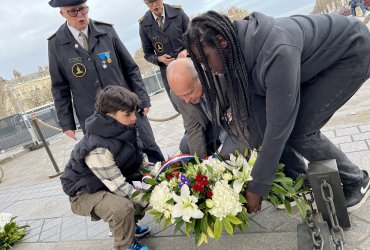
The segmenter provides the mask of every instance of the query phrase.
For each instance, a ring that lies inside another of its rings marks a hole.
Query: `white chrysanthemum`
[[[213,207],[208,212],[221,220],[227,216],[228,215],[236,215],[240,212],[242,211],[242,205],[239,201],[239,194],[234,191],[227,183],[223,181],[220,181],[215,184],[215,186],[212,191],[213,193],[212,199],[213,201]]]
[[[173,195],[169,187],[167,182],[162,182],[156,186],[152,192],[149,202],[153,209],[159,212],[164,213],[167,211],[171,212],[172,206],[172,205],[167,203],[172,197]]]
[[[226,168],[225,166],[227,165],[226,163],[214,157],[211,157],[206,160],[205,160],[201,163],[202,169],[202,174],[206,175],[209,179],[218,180],[219,180],[224,172],[225,172]],[[209,173],[208,168],[205,166],[209,166],[212,171],[213,172]]]

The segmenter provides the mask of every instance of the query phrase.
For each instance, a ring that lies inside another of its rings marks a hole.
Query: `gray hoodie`
[[[253,179],[249,186],[249,190],[262,196],[268,194],[280,158],[284,147],[293,129],[299,108],[300,100],[300,90],[301,84],[311,81],[321,72],[336,64],[342,59],[355,55],[370,57],[370,36],[368,28],[357,20],[337,15],[319,15],[286,17],[275,19],[256,12],[251,14],[247,20],[234,21],[238,31],[238,37],[246,63],[253,93],[254,111],[250,136],[250,142],[253,147],[262,146],[252,173]]]

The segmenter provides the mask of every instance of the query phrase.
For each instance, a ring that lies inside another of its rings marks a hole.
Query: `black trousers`
[[[347,156],[324,135],[319,131],[329,120],[337,110],[345,104],[358,90],[362,85],[370,76],[370,49],[365,54],[355,54],[344,58],[334,66],[320,73],[314,80],[302,84],[301,88],[300,105],[295,125],[291,135],[287,142],[280,161],[286,165],[285,171],[287,175],[294,178],[301,173],[306,173],[306,169],[303,157],[310,162],[331,159],[335,159],[337,164],[344,190],[347,184],[350,185],[360,181],[364,178],[363,173],[360,168],[349,160]]]
[[[147,155],[150,162],[155,163],[159,161],[163,162],[165,160],[163,155],[160,149],[155,140],[155,138],[150,124],[147,118],[147,117],[137,113],[137,116],[136,125],[138,129],[139,133],[139,137],[141,140],[143,144],[143,152]]]

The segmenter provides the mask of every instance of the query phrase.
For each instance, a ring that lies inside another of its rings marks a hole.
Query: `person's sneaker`
[[[149,234],[150,230],[151,229],[147,226],[142,226],[136,225],[135,236],[136,238],[140,238],[145,236],[145,235]]]
[[[126,249],[129,250],[149,250],[149,248],[147,246],[140,242],[136,240]]]
[[[370,194],[370,180],[369,175],[367,171],[363,170],[365,177],[358,185],[354,186],[347,186],[343,187],[343,189],[347,206],[347,210],[348,212],[352,212],[358,209],[365,204],[366,201]]]
[[[135,237],[139,238],[143,237],[149,233],[150,232],[150,228],[147,226],[142,226],[136,225],[135,233]],[[112,237],[112,233],[110,230],[109,235],[109,237]]]

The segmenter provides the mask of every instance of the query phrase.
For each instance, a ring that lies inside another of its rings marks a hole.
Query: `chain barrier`
[[[321,189],[321,193],[322,197],[325,202],[325,205],[328,212],[330,216],[331,229],[330,229],[333,240],[337,250],[343,250],[344,240],[344,234],[343,230],[340,226],[337,218],[335,206],[333,200],[333,193],[331,185],[324,180],[322,184],[320,185]],[[328,192],[328,197],[325,193],[325,188]]]
[[[157,118],[149,117],[147,117],[149,121],[158,122],[164,122],[169,121],[176,118],[181,115],[180,113],[176,113],[169,116]],[[62,129],[49,124],[45,122],[38,118],[32,118],[34,119],[41,125],[42,125],[51,129],[55,130],[59,132],[63,132],[63,130]],[[80,129],[78,130],[76,130],[76,132],[83,131]]]
[[[306,224],[310,230],[312,242],[314,246],[313,250],[318,249],[322,250],[324,246],[324,240],[319,227],[315,218],[315,213],[317,213],[317,210],[313,208],[314,198],[312,191],[304,195],[303,193],[303,196],[304,200],[308,203],[311,209],[307,211],[306,218],[304,219]],[[309,198],[306,197],[306,195],[309,195]]]
[[[180,113],[177,113],[173,114],[169,116],[157,118],[149,117],[148,115],[147,117],[149,121],[158,122],[162,122],[169,121],[176,118],[181,115]]]

